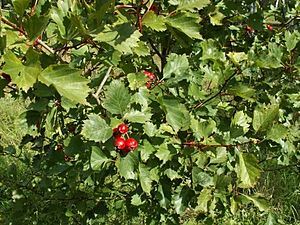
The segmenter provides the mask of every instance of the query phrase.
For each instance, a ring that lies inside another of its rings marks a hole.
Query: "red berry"
[[[273,31],[273,29],[272,25],[268,24],[266,25],[268,26],[266,26],[269,31]]]
[[[126,147],[131,150],[135,150],[138,146],[138,142],[133,138],[130,138],[126,140]]]
[[[149,10],[155,12],[155,14],[158,14],[159,12],[159,10],[157,6],[155,5],[157,4],[152,4]]]
[[[151,80],[156,80],[156,75],[148,71],[147,71],[142,72]]]
[[[151,89],[152,83],[151,81],[147,81],[146,84],[147,89]]]
[[[120,137],[119,137],[117,138],[116,139],[114,144],[118,149],[122,150],[126,148],[126,142],[124,138]]]
[[[128,132],[128,126],[124,123],[120,124],[118,127],[118,131],[122,134],[124,134]]]
[[[249,32],[253,32],[254,31],[252,27],[247,25],[245,28],[246,31]]]

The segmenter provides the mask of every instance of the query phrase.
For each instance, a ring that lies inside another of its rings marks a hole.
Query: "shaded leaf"
[[[117,24],[113,26],[106,25],[104,30],[95,37],[95,40],[100,42],[104,42],[110,45],[115,49],[125,54],[133,54],[133,48],[139,47],[139,39],[142,35],[139,31],[135,30],[131,24],[129,23],[120,23],[122,24]]]
[[[40,82],[44,83],[48,86],[53,85],[59,94],[69,99],[74,102],[83,104],[87,104],[86,98],[89,94],[90,90],[88,86],[89,80],[81,76],[81,71],[77,69],[71,68],[67,65],[52,65],[43,70],[38,78]]]
[[[38,16],[36,13],[35,15],[28,18],[24,24],[24,27],[27,33],[27,37],[32,41],[36,39],[39,35],[41,35],[44,30],[47,26],[48,25],[49,17],[47,16]]]
[[[22,17],[30,2],[30,0],[12,0],[12,3],[16,12]]]
[[[202,140],[202,138],[206,138],[213,133],[216,129],[216,123],[215,121],[211,119],[207,120],[201,120],[199,121],[192,117],[191,120],[191,124],[190,126],[194,134],[194,135],[198,141]]]
[[[104,154],[101,149],[95,146],[92,146],[92,150],[90,160],[90,164],[92,169],[94,170],[98,170],[98,171],[102,170],[106,163],[110,162],[111,160]]]
[[[145,164],[139,163],[139,179],[141,184],[142,190],[146,193],[150,195],[151,190],[152,186],[152,180],[150,178],[150,173],[149,169],[144,165]]]
[[[124,157],[118,159],[118,160],[116,163],[116,165],[118,169],[120,175],[126,179],[136,180],[137,178],[137,173],[136,168],[139,162],[138,163],[137,151],[133,152],[131,152]]]
[[[244,194],[241,195],[243,196],[249,200],[261,211],[267,211],[269,208],[269,206],[266,200],[263,198],[257,195],[252,195],[252,196]]]
[[[166,113],[166,119],[168,123],[169,124],[170,124],[175,131],[176,132],[178,132],[180,130],[186,130],[189,128],[190,122],[190,118],[189,113],[185,106],[174,99],[162,99],[162,106],[164,109]]]
[[[252,124],[255,131],[263,131],[265,130],[278,118],[279,114],[279,106],[276,104],[272,104],[274,105],[263,106],[257,107],[254,111],[253,122]]]

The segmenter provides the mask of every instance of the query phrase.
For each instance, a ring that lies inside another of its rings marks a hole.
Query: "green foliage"
[[[104,0],[88,1],[36,1],[37,6],[26,1],[14,0],[8,11],[2,9],[1,26],[1,96],[10,95],[28,102],[26,109],[16,120],[19,127],[24,130],[18,148],[2,142],[1,157],[13,161],[1,175],[0,189],[1,193],[0,222],[4,224],[125,224],[185,224],[290,224],[299,220],[299,213],[293,219],[277,217],[273,203],[257,189],[269,166],[293,167],[299,163],[299,108],[300,89],[299,80],[300,63],[299,42],[299,3],[295,1],[274,6],[260,2],[242,1],[177,0],[161,1],[119,1]],[[119,134],[112,130],[122,123],[128,124],[129,130],[123,137],[137,139],[139,147],[135,150],[126,152],[114,147],[114,138]],[[247,220],[247,210],[263,216]],[[144,74],[145,70],[156,74],[151,78]],[[271,19],[273,28],[265,28]],[[41,41],[34,41],[39,36]]]

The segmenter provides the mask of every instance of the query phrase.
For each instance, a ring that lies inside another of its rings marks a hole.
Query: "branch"
[[[6,17],[1,16],[1,21],[12,28],[18,31],[23,35],[26,37],[27,35],[25,31],[17,26],[17,25],[11,22],[5,18]],[[39,44],[43,47],[49,52],[52,54],[55,54],[55,51],[45,43],[42,40],[38,39],[36,40],[38,44]]]
[[[20,28],[15,24],[11,22],[2,16],[1,17],[1,21],[7,25],[18,31],[25,36],[26,34],[24,30]]]
[[[52,54],[55,54],[55,50],[50,47],[45,43],[41,40],[39,39],[37,39],[37,43],[39,44]]]
[[[204,150],[207,148],[213,147],[215,148],[219,147],[223,147],[228,148],[237,147],[248,144],[259,144],[263,141],[262,140],[254,139],[246,142],[234,144],[204,144],[192,141],[193,142],[189,141],[182,144],[185,146],[195,147],[199,149]]]
[[[96,99],[98,104],[100,105],[100,103],[99,96],[102,89],[110,75],[111,69],[112,71],[112,66],[110,66],[106,73],[106,74],[103,79],[98,88],[95,94],[92,94],[92,96]]]
[[[206,101],[201,102],[194,106],[195,109],[201,108],[202,106],[215,98],[220,95],[227,85],[230,80],[237,74],[240,73],[238,69],[237,71],[236,71],[226,80],[225,81],[223,85],[217,93],[216,93],[212,96],[205,100]]]

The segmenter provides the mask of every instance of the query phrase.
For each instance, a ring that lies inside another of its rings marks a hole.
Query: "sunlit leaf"
[[[256,158],[253,154],[249,153],[245,153],[239,152],[239,161],[237,174],[240,180],[239,187],[244,188],[249,188],[254,187],[257,182],[259,177],[260,177],[261,170],[258,164],[258,162]]]
[[[109,126],[107,124],[104,119],[103,119],[99,116],[95,114],[90,114],[92,115],[89,115],[87,120],[84,121],[84,123],[83,128],[81,133],[86,139],[91,140],[97,142],[104,142],[108,140],[112,135],[112,128]]]

